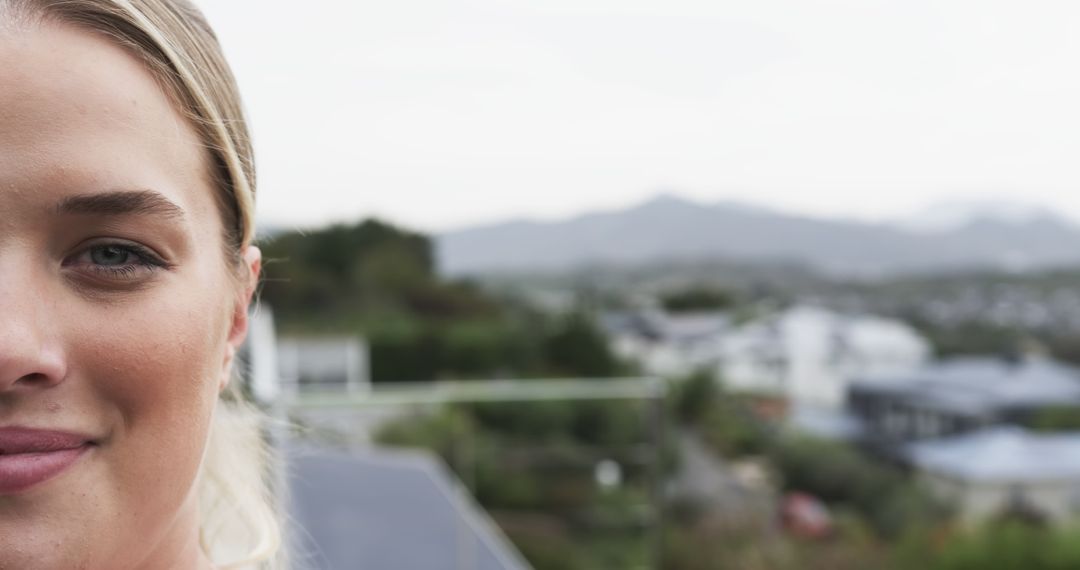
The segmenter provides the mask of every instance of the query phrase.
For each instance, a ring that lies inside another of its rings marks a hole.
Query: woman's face
[[[239,282],[225,260],[221,222],[199,140],[139,60],[100,36],[73,27],[49,24],[10,29],[0,20],[0,568],[38,569],[195,567],[200,564],[193,483],[199,467],[211,418],[234,351],[246,331],[245,312],[251,284]],[[258,251],[250,247],[244,258],[253,275],[258,271]]]

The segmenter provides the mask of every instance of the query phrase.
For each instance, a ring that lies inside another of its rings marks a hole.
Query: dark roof
[[[957,358],[929,364],[907,374],[857,379],[852,385],[852,393],[874,393],[893,396],[926,408],[972,413],[1003,409],[1048,405],[1080,405],[1080,372],[1073,368],[1047,359],[1030,359],[1014,362],[991,358]]]
[[[298,567],[333,570],[351,568],[409,570],[527,570],[529,566],[438,459],[424,452],[375,450],[345,452],[326,449],[303,448],[290,451],[289,468],[290,514],[295,526],[290,539]]]
[[[625,311],[604,313],[600,318],[600,324],[608,334],[632,334],[646,339],[680,343],[691,343],[714,338],[718,335],[726,332],[731,328],[732,320],[728,312],[710,310],[676,313],[672,313],[656,310],[649,311]]]

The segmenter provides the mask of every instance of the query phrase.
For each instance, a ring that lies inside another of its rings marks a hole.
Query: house
[[[368,344],[359,336],[281,337],[277,334],[272,308],[257,302],[250,312],[248,335],[238,354],[243,370],[242,378],[257,402],[266,406],[281,397],[283,391],[292,394],[305,391],[335,391],[352,392],[369,390],[371,383]]]
[[[842,410],[850,378],[863,375],[899,373],[917,368],[926,361],[930,353],[929,343],[911,327],[899,321],[866,315],[844,315],[813,306],[799,305],[740,325],[726,312],[669,313],[654,309],[604,315],[601,320],[615,354],[639,362],[646,373],[662,376],[679,376],[703,369],[716,371],[727,387],[737,391],[782,398],[796,407],[813,407],[835,412]]]
[[[956,507],[960,519],[974,522],[998,516],[1012,515],[1054,523],[1060,523],[1075,520],[1080,513],[1080,433],[1035,434],[1017,427],[995,427],[957,436],[917,442],[906,445],[905,452],[908,461],[917,469],[919,478],[930,490]]]
[[[287,467],[277,471],[276,498],[287,517],[286,533],[291,557],[299,567],[315,570],[346,568],[408,568],[498,570],[529,570],[530,565],[444,463],[434,453],[355,446],[340,447],[297,438],[282,427],[287,424],[284,413],[313,432],[329,426],[333,433],[347,433],[361,441],[387,417],[395,417],[401,410],[371,414],[361,421],[349,409],[315,411],[306,414],[297,408],[288,409],[293,399],[316,392],[367,392],[370,388],[366,345],[356,337],[278,339],[269,307],[259,305],[251,314],[250,333],[242,350],[244,382],[259,403],[278,419],[268,434],[271,444],[287,458]]]
[[[637,311],[611,313],[601,316],[600,323],[607,335],[613,352],[621,358],[639,362],[645,373],[667,377],[687,375],[700,369],[715,367],[719,357],[719,341],[731,328],[731,318],[726,312],[710,311],[670,313],[657,309],[648,309]]]
[[[848,392],[848,410],[860,420],[868,441],[890,448],[901,442],[950,436],[1002,424],[1024,424],[1032,421],[1039,412],[1048,408],[1080,406],[1080,370],[1044,358],[1032,357],[1015,361],[984,357],[952,359],[927,365],[908,373],[861,377],[853,382]]]
[[[781,396],[789,400],[793,408],[807,407],[839,412],[843,408],[850,379],[858,376],[900,373],[914,369],[925,363],[930,353],[929,343],[911,327],[899,321],[868,315],[846,315],[807,305],[799,305],[747,324],[728,332],[720,341],[719,377],[733,390]]]
[[[293,392],[302,391],[334,391],[353,392],[369,390],[371,385],[368,347],[363,339],[353,336],[336,337],[282,337],[277,339],[276,346],[278,371],[283,389]]]

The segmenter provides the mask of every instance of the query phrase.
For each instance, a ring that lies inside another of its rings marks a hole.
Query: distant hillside
[[[903,226],[798,217],[736,204],[703,204],[665,195],[628,209],[586,214],[569,220],[554,222],[515,221],[445,233],[435,239],[440,270],[453,274],[576,269],[595,263],[633,266],[675,259],[691,260],[724,259],[740,261],[800,263],[829,274],[840,276],[884,276],[892,274],[962,270],[980,268],[1019,271],[1080,264],[1080,229],[1067,220],[1048,214],[1016,220],[977,216],[960,225],[939,231],[913,230]]]

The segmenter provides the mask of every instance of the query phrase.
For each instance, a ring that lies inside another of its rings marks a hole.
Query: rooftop
[[[998,427],[960,436],[911,444],[907,448],[907,456],[912,463],[925,471],[970,481],[1016,482],[1080,480],[1080,432],[1039,434],[1013,427]]]
[[[452,570],[526,570],[530,567],[483,511],[457,484],[456,480],[436,457],[421,451],[393,451],[373,449],[346,452],[322,448],[301,448],[290,451],[290,475],[291,515],[303,532],[291,538],[301,566],[315,570],[346,568]]]
[[[1080,404],[1080,370],[1046,359],[1032,358],[1016,362],[995,358],[956,358],[927,365],[906,374],[870,377],[857,380],[853,385],[856,390],[866,390],[903,396],[926,407],[975,412],[996,408],[1054,404]]]

